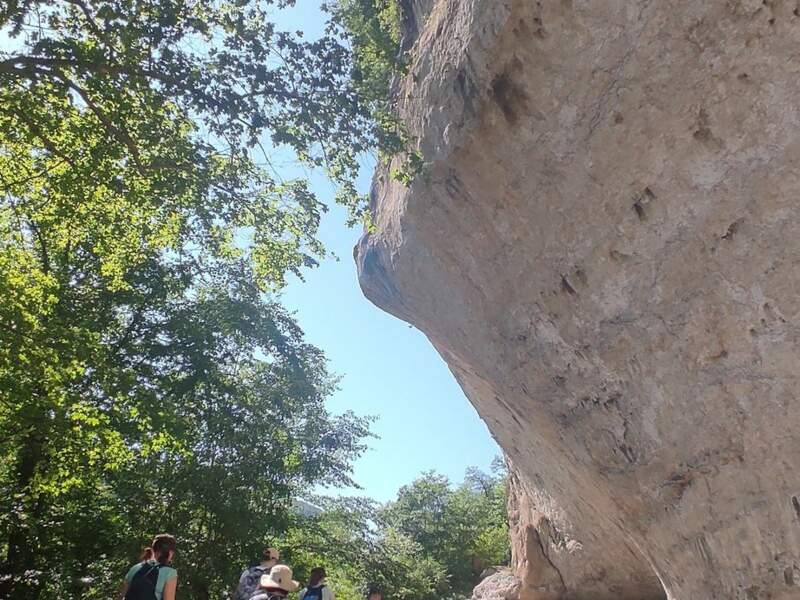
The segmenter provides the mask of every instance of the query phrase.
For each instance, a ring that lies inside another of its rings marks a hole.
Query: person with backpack
[[[269,574],[271,570],[278,562],[280,555],[278,550],[274,548],[266,548],[262,553],[260,564],[244,570],[241,576],[233,596],[234,600],[249,600],[257,591],[260,583],[261,577]]]
[[[298,589],[299,585],[297,581],[293,580],[293,574],[291,568],[286,565],[279,564],[273,567],[268,575],[262,575],[256,594],[251,597],[250,600],[281,600],[287,597],[289,593]]]
[[[177,584],[177,571],[169,565],[173,559],[176,549],[176,539],[170,534],[160,534],[155,536],[150,548],[146,549],[139,563],[130,568],[125,577],[122,592],[124,600],[175,600]]]
[[[324,567],[318,567],[311,570],[309,578],[308,586],[301,591],[297,600],[334,600],[334,594],[330,587],[325,584],[326,573]]]

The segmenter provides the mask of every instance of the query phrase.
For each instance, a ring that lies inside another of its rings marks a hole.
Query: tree
[[[391,177],[408,185],[424,168],[423,156],[413,148],[414,144],[397,115],[396,104],[399,76],[407,72],[408,63],[407,58],[408,40],[404,38],[403,28],[409,26],[408,18],[413,18],[411,4],[398,0],[335,0],[329,7],[336,22],[341,23],[348,32],[353,52],[353,63],[352,80],[360,98],[368,109],[376,126],[376,143],[382,161],[387,162],[399,154],[405,154],[405,160],[396,168],[391,171]]]
[[[287,0],[13,0],[0,7],[0,30],[11,40],[0,52],[0,483],[0,597],[29,598],[37,593],[106,597],[138,545],[160,529],[182,534],[182,568],[192,597],[205,598],[227,585],[238,559],[286,527],[288,497],[304,482],[347,483],[351,460],[361,451],[367,423],[351,415],[335,417],[324,411],[323,400],[333,384],[320,352],[303,341],[302,333],[273,297],[287,276],[313,264],[325,252],[315,237],[323,206],[303,179],[285,180],[270,165],[270,152],[286,148],[301,161],[325,168],[356,219],[364,208],[353,187],[358,154],[377,144],[378,128],[351,81],[348,36],[334,23],[315,41],[277,30],[268,11],[292,4]],[[79,579],[87,574],[95,578],[88,589]]]
[[[32,357],[25,374],[12,360],[2,365],[2,373],[33,389],[47,390],[47,396],[4,395],[3,432],[19,431],[3,440],[4,471],[3,502],[17,500],[17,505],[3,506],[3,533],[8,537],[8,573],[19,573],[60,563],[59,556],[72,556],[74,567],[53,580],[62,582],[92,571],[93,559],[113,548],[129,548],[123,555],[129,561],[133,555],[129,540],[139,543],[156,530],[179,531],[184,548],[181,568],[199,597],[229,581],[238,561],[230,561],[281,530],[290,494],[305,481],[348,484],[350,460],[361,451],[367,423],[350,415],[332,418],[322,404],[331,384],[319,352],[303,343],[300,330],[280,308],[257,300],[259,292],[251,286],[249,298],[240,290],[193,287],[168,296],[162,286],[175,278],[156,279],[156,272],[147,270],[147,290],[142,299],[134,298],[136,288],[120,291],[128,303],[108,302],[126,313],[141,313],[137,319],[103,320],[102,303],[77,301],[49,316],[50,330],[61,331],[78,319],[74,313],[90,313],[80,335],[97,343],[64,345],[50,363],[39,362],[40,348],[31,344],[17,358]],[[40,456],[27,487],[20,486],[21,457],[29,440],[35,439]],[[91,356],[92,363],[81,363],[81,356]]]
[[[280,541],[287,561],[292,564],[299,578],[304,581],[313,567],[322,566],[327,570],[329,582],[341,600],[362,600],[369,586],[376,586],[384,592],[385,597],[397,600],[418,600],[436,597],[436,590],[447,580],[444,567],[425,553],[420,545],[408,536],[386,525],[380,518],[380,507],[376,502],[361,498],[317,498],[316,502],[324,509],[319,515],[310,519],[298,518],[289,529],[288,535]]]
[[[484,567],[508,563],[509,547],[506,505],[506,472],[501,462],[495,462],[491,475],[476,469],[469,469],[462,483],[455,487],[443,476],[430,471],[400,490],[396,499],[385,506],[364,498],[315,498],[314,502],[322,510],[312,518],[296,518],[288,528],[287,535],[278,540],[284,556],[301,580],[305,580],[312,567],[324,566],[328,574],[328,580],[341,600],[359,600],[369,585],[374,585],[383,591],[384,597],[395,600],[428,600],[469,597]]]
[[[468,471],[462,484],[454,488],[445,476],[430,472],[400,489],[397,499],[382,510],[381,515],[387,526],[395,529],[417,543],[425,554],[441,564],[448,576],[437,592],[438,596],[468,596],[479,580],[480,572],[488,566],[507,563],[509,550],[506,504],[506,471],[496,464],[494,473],[490,475],[473,468]]]

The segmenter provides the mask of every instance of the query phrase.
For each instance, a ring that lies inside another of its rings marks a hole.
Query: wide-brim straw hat
[[[299,583],[292,579],[293,575],[291,568],[286,565],[274,565],[269,574],[262,575],[260,579],[260,587],[265,588],[278,588],[288,593],[299,589]]]

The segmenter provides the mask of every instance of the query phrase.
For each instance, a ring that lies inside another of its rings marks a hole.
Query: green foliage
[[[446,581],[438,586],[436,592],[438,597],[468,596],[479,580],[480,573],[488,566],[508,563],[509,557],[508,530],[506,506],[506,473],[497,465],[494,474],[486,474],[474,469],[469,470],[462,484],[454,488],[446,477],[430,472],[400,490],[397,500],[381,510],[381,519],[390,527],[409,537],[419,545],[424,555],[440,564],[447,575]]]
[[[54,0],[20,0],[0,7],[0,30],[9,40],[0,51],[0,572],[0,597],[109,597],[141,545],[156,531],[174,531],[180,536],[181,595],[203,598],[229,587],[242,559],[287,528],[288,502],[296,488],[309,484],[348,485],[351,461],[362,451],[368,423],[350,414],[335,416],[325,411],[324,400],[334,384],[319,350],[307,344],[293,319],[269,294],[325,253],[315,236],[323,207],[304,180],[283,180],[258,153],[262,141],[288,149],[308,164],[326,168],[356,216],[364,208],[354,191],[358,155],[378,142],[372,116],[348,77],[351,54],[337,26],[313,42],[275,29],[267,11],[291,2],[229,0]],[[86,591],[79,578],[96,578]]]
[[[391,598],[406,600],[429,597],[446,578],[443,567],[430,557],[424,556],[420,545],[407,536],[382,524],[379,519],[379,507],[375,502],[361,498],[344,498],[340,499],[318,498],[317,503],[324,509],[320,515],[311,519],[297,519],[289,534],[281,543],[285,558],[301,579],[305,580],[311,569],[317,566],[326,567],[329,583],[341,600],[363,600],[367,585],[377,585]]]
[[[396,121],[392,116],[390,90],[394,78],[405,69],[404,58],[400,51],[401,33],[400,23],[402,15],[397,0],[336,0],[328,8],[336,20],[340,22],[349,33],[354,55],[353,79],[362,98],[366,100],[386,136],[382,143],[396,150],[401,150],[403,146],[393,146],[400,143]]]
[[[504,470],[498,466],[492,475],[470,468],[461,484],[455,488],[444,476],[428,473],[401,489],[396,500],[384,506],[362,498],[314,499],[323,511],[312,519],[299,518],[294,521],[287,536],[280,541],[286,559],[300,577],[305,578],[312,567],[323,566],[329,574],[328,581],[341,600],[360,600],[368,586],[376,586],[391,600],[428,600],[469,596],[484,567],[508,563],[509,548],[506,503],[506,478]]]
[[[240,212],[241,205],[262,194],[275,202],[275,194],[310,196],[306,189],[284,189],[264,174],[251,151],[266,137],[274,147],[286,146],[309,164],[324,167],[342,189],[340,196],[356,214],[364,208],[354,186],[358,154],[376,145],[381,131],[350,77],[352,58],[342,28],[333,22],[321,38],[307,41],[299,34],[278,31],[269,18],[271,7],[294,4],[285,0],[248,1],[240,0],[171,0],[164,2],[102,0],[88,4],[80,0],[26,0],[9,3],[0,12],[0,27],[20,44],[0,53],[1,112],[7,137],[19,143],[13,157],[25,156],[27,144],[38,148],[43,164],[31,171],[21,169],[13,180],[22,185],[35,176],[56,169],[73,172],[72,184],[90,188],[98,194],[118,193],[169,196],[181,208],[180,197],[202,195],[233,208],[239,219],[258,219],[258,213]],[[283,226],[293,235],[318,208],[309,196],[296,204],[305,209]]]
[[[137,546],[158,530],[175,531],[180,535],[182,588],[201,598],[203,590],[220,591],[234,581],[238,564],[229,558],[253,555],[264,540],[284,530],[288,501],[296,488],[309,482],[348,485],[350,461],[361,451],[367,423],[351,415],[330,416],[322,403],[331,386],[320,352],[304,343],[301,332],[279,306],[261,300],[256,287],[229,274],[209,274],[210,283],[180,282],[181,273],[149,262],[123,290],[111,292],[87,287],[69,292],[69,302],[58,304],[31,334],[42,336],[41,346],[30,343],[0,364],[0,373],[15,384],[2,390],[3,467],[0,485],[13,493],[2,495],[0,533],[8,545],[7,571],[46,567],[50,575],[42,591],[63,593],[50,587],[89,574],[116,586],[122,563],[132,561]],[[97,559],[105,553],[110,559],[118,577],[106,577],[108,562]],[[98,597],[109,597],[109,589],[96,586]]]
[[[328,7],[336,21],[341,23],[349,35],[354,55],[354,66],[352,78],[360,96],[368,106],[377,126],[378,144],[381,159],[385,162],[398,155],[405,155],[403,162],[391,171],[392,178],[408,186],[422,170],[423,160],[396,114],[394,83],[407,70],[406,55],[401,49],[401,24],[403,16],[399,0],[334,0]]]

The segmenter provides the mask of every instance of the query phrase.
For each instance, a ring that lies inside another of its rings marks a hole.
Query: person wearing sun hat
[[[270,573],[262,575],[259,587],[256,594],[252,596],[250,600],[271,600],[275,598],[286,598],[290,592],[296,591],[299,587],[299,583],[293,579],[293,574],[291,568],[286,565],[279,564],[272,567]]]
[[[249,600],[258,590],[262,576],[270,573],[271,569],[277,564],[280,556],[278,549],[274,548],[267,548],[262,551],[260,564],[244,570],[241,576],[233,595],[233,600]]]

